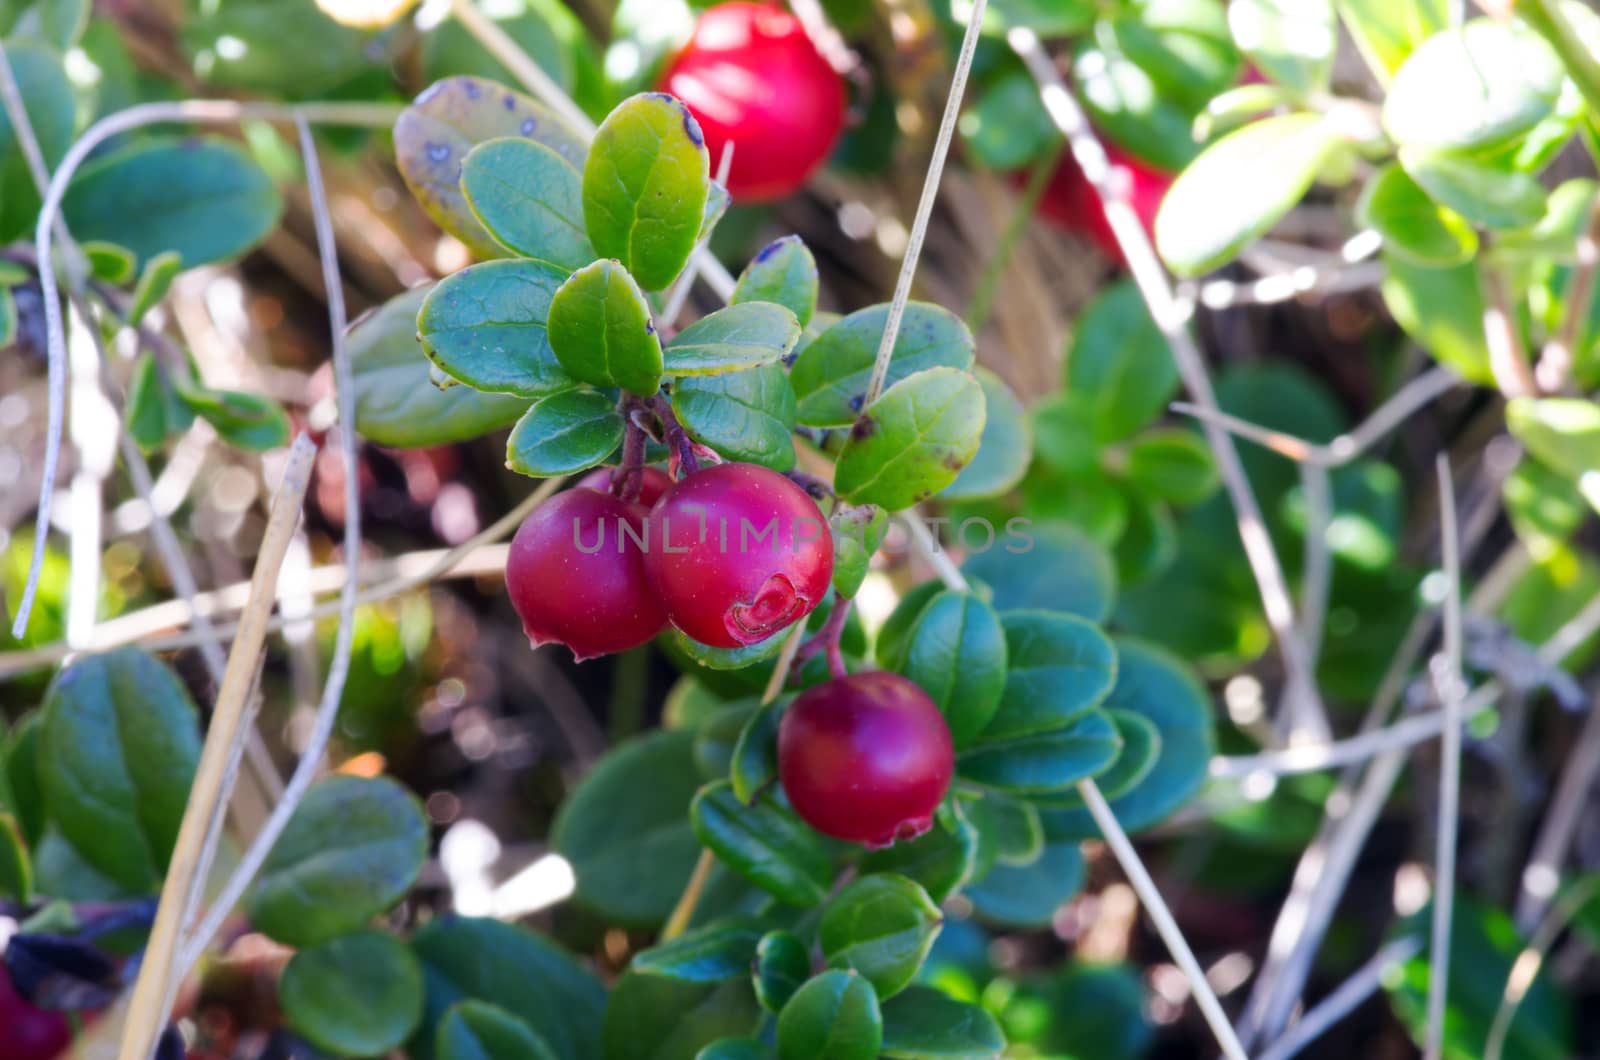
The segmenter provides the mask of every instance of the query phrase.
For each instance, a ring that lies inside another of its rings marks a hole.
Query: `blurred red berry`
[[[51,1060],[63,1054],[70,1044],[72,1036],[67,1017],[63,1013],[38,1009],[25,1002],[16,992],[4,967],[0,965],[0,1060]]]
[[[1068,230],[1087,234],[1108,257],[1123,263],[1122,254],[1095,189],[1086,178],[1069,152],[1064,154],[1047,187],[1039,208],[1047,218]],[[1152,233],[1156,215],[1173,178],[1168,174],[1149,167],[1107,144],[1106,151],[1110,165],[1110,179],[1130,204],[1148,233]]]

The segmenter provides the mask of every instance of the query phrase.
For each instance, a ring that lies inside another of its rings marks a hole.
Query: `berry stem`
[[[841,647],[842,634],[853,602],[853,597],[837,602],[820,630],[803,643],[796,654],[795,665],[801,666],[820,651],[825,652],[831,676],[835,678],[846,677],[848,673]]]
[[[667,398],[659,394],[651,400],[651,407],[655,412],[663,427],[666,443],[674,451],[677,463],[681,466],[685,475],[694,473],[699,470],[699,461],[694,451],[693,443],[678,421]]]
[[[790,470],[784,475],[798,485],[816,500],[820,501],[828,499],[834,496],[834,492],[831,486],[823,479],[799,470]]]
[[[626,502],[633,502],[637,500],[642,490],[644,461],[647,440],[644,430],[635,422],[630,414],[630,408],[637,399],[624,398],[622,411],[627,422],[623,446],[621,466],[612,478],[612,491],[620,499]]]

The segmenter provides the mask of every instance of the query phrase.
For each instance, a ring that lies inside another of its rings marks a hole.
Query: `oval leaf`
[[[1006,682],[1007,654],[1005,633],[993,608],[971,592],[948,591],[936,595],[921,612],[907,645],[905,661],[900,671],[926,692],[944,714],[956,748],[964,747],[985,728],[999,707]]]
[[[1109,286],[1092,301],[1079,319],[1066,354],[1065,389],[1085,403],[1095,442],[1102,444],[1123,440],[1158,419],[1180,384],[1176,365],[1164,336],[1156,325],[1138,288],[1128,280]]]
[[[792,434],[796,421],[795,397],[787,374],[779,363],[770,363],[743,370],[707,376],[687,376],[676,381],[672,389],[672,408],[684,430],[697,442],[707,446],[729,460],[754,462],[781,472],[791,470],[796,460]]]
[[[597,257],[583,227],[581,177],[572,163],[545,144],[521,137],[503,137],[478,144],[467,154],[461,168],[461,189],[473,214],[491,238],[516,255],[546,262],[567,270],[576,270]]]
[[[773,241],[756,254],[739,278],[730,303],[763,302],[774,303],[790,310],[803,328],[809,324],[816,309],[819,287],[817,266],[813,255],[799,236],[791,235]]]
[[[653,396],[661,385],[662,351],[645,297],[629,273],[614,261],[602,259],[574,272],[556,292],[550,304],[548,323],[549,341],[563,369],[575,379],[601,387],[619,387],[641,396]]]
[[[32,129],[47,168],[54,169],[72,142],[76,121],[76,95],[57,50],[34,43],[19,41],[8,33],[7,54]],[[29,168],[27,158],[19,146],[9,112],[0,113],[0,239],[32,238],[42,200]],[[56,5],[48,2],[43,9],[52,11]]]
[[[1478,236],[1471,226],[1455,212],[1434,202],[1398,164],[1390,163],[1368,182],[1358,206],[1360,222],[1378,231],[1388,249],[1420,264],[1441,267],[1459,265],[1471,259],[1478,247]]]
[[[613,989],[605,1017],[602,1053],[607,1060],[695,1060],[701,1049],[720,1039],[749,1033],[762,1015],[748,979],[742,978],[715,983],[695,983],[662,976],[627,972]]]
[[[758,945],[763,940],[764,930],[755,918],[732,918],[690,932],[642,951],[633,960],[631,968],[641,974],[660,975],[690,982],[716,982],[741,977],[749,973]]]
[[[1106,551],[1081,531],[1062,524],[1031,525],[1018,521],[1016,539],[1002,547],[974,554],[965,561],[961,569],[968,578],[976,578],[992,588],[991,604],[1000,612],[1034,609],[1045,609],[1078,615],[1093,621],[1102,621],[1109,615],[1115,595],[1115,570]]]
[[[1133,485],[1146,496],[1181,506],[1190,506],[1202,502],[1215,492],[1220,481],[1209,447],[1203,439],[1193,432],[1182,428],[1148,431],[1134,439],[1128,450],[1127,476]]]
[[[1040,794],[1061,791],[1112,766],[1121,751],[1121,742],[1116,730],[1102,710],[1091,710],[1078,716],[1065,727],[1003,741],[987,741],[959,755],[956,769],[961,777],[971,783],[1017,794]]]
[[[841,428],[854,422],[861,410],[877,352],[887,321],[888,305],[882,304],[864,308],[838,321],[808,344],[793,363],[790,378],[798,397],[799,422],[812,426]],[[940,306],[913,301],[907,305],[885,379],[886,389],[917,372],[936,367],[970,368],[974,357],[974,339],[961,319]]]
[[[810,954],[804,942],[790,931],[772,931],[763,937],[758,945],[754,975],[754,983],[757,996],[763,1007],[776,1014],[810,975],[811,965]]]
[[[667,343],[664,349],[665,371],[674,376],[704,376],[736,371],[778,361],[786,357],[799,341],[801,329],[792,312],[781,306],[766,302],[750,302],[725,308],[696,321]]]
[[[563,271],[541,262],[519,260],[486,263],[467,267],[440,281],[425,298],[417,319],[418,334],[428,358],[448,376],[479,390],[539,398],[573,386],[575,382],[559,367],[546,330],[552,300],[567,276]]]
[[[998,496],[1013,489],[1025,474],[1032,456],[1033,442],[1031,426],[1019,399],[996,374],[978,365],[973,371],[983,389],[985,405],[985,423],[977,453],[952,483],[941,492],[941,497],[949,501],[982,499]]]
[[[978,855],[978,835],[973,826],[959,815],[941,814],[935,827],[912,840],[901,840],[886,848],[869,852],[861,864],[862,871],[874,873],[891,872],[915,880],[935,902],[943,902],[965,883],[974,870]]]
[[[514,427],[507,444],[507,466],[520,473],[533,476],[567,475],[596,466],[606,461],[622,443],[626,424],[611,399],[594,390],[576,389],[551,395],[535,403]]]
[[[1094,777],[1095,784],[1105,798],[1112,799],[1130,790],[1146,777],[1153,768],[1160,754],[1161,736],[1154,723],[1142,715],[1126,711],[1108,709],[1102,711],[1111,722],[1121,743],[1119,753],[1111,766]],[[1034,800],[1037,806],[1053,809],[1081,808],[1085,804],[1076,788],[1056,794],[1040,797]]]
[[[742,804],[726,781],[704,786],[691,805],[691,818],[696,835],[722,862],[785,903],[806,906],[821,902],[832,882],[832,864],[824,840],[767,793],[750,806]]]
[[[982,1060],[1001,1055],[1006,1047],[1006,1040],[994,1017],[977,1005],[955,1000],[928,986],[912,985],[882,1005],[883,1033],[881,1056],[906,1060]]]
[[[1001,614],[1007,645],[1008,671],[999,709],[974,742],[980,746],[1063,728],[1104,700],[1116,681],[1117,657],[1112,643],[1096,625],[1075,616],[1046,611],[1016,611]]]
[[[451,1007],[439,1025],[436,1042],[436,1056],[441,1060],[557,1060],[556,1055],[545,1041],[524,1022],[498,1006],[479,1001],[465,1001]]]
[[[919,971],[943,923],[939,909],[920,886],[904,876],[874,873],[847,886],[826,908],[818,928],[819,943],[830,967],[855,970],[870,982],[879,1000],[886,1000],[906,987]]]
[[[980,384],[970,373],[954,368],[932,368],[908,377],[888,388],[857,420],[839,456],[835,474],[835,489],[853,504],[875,504],[890,511],[902,510],[934,495],[951,483],[977,452],[985,418],[984,395]]]
[[[1529,174],[1510,171],[1452,152],[1431,151],[1402,147],[1399,159],[1408,173],[1433,199],[1475,224],[1493,228],[1518,228],[1538,222],[1546,212],[1547,195],[1539,181]]]
[[[1058,908],[1081,889],[1085,874],[1085,863],[1077,843],[1051,841],[1037,860],[1025,867],[997,865],[981,881],[965,888],[962,893],[972,901],[980,918],[1000,925],[1023,928],[1048,926]]]
[[[287,1026],[319,1048],[340,1056],[375,1056],[399,1047],[414,1030],[422,1015],[423,983],[420,964],[407,946],[392,936],[372,931],[343,936],[295,954],[284,970],[279,985],[279,997]]]
[[[873,1060],[878,1054],[882,1039],[882,1023],[878,1001],[869,982],[854,972],[831,969],[815,977],[799,989],[780,1013],[777,1024],[777,1043],[781,1060]]]
[[[1337,41],[1337,30],[1332,3],[1328,0],[1231,0],[1228,6],[1228,22],[1233,39],[1267,77],[1289,90],[1300,100],[1327,90]]]

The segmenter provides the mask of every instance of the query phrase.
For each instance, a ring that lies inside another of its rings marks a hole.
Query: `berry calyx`
[[[17,993],[5,968],[0,965],[0,1056],[10,1060],[50,1060],[63,1054],[71,1044],[72,1036],[67,1017],[61,1012],[39,1009],[29,1004]]]
[[[650,508],[673,483],[672,478],[662,469],[646,465],[642,470],[640,492],[632,501],[646,509]],[[603,492],[613,492],[614,476],[622,474],[620,468],[605,466],[591,471],[578,481],[577,487]]]
[[[645,509],[594,489],[573,488],[545,502],[526,519],[511,542],[506,569],[507,591],[533,646],[554,642],[567,645],[579,660],[628,649],[649,641],[665,627],[666,616],[642,567],[648,534]]]
[[[713,647],[732,648],[760,642],[808,615],[828,592],[833,570],[833,543],[826,520],[810,495],[786,477],[756,464],[724,463],[697,471],[672,486],[650,513],[652,540],[643,565],[672,624],[691,638]]]
[[[1070,154],[1065,153],[1051,178],[1039,207],[1045,217],[1066,229],[1087,234],[1108,257],[1123,263],[1122,254],[1097,193]],[[1154,220],[1163,199],[1173,180],[1171,175],[1149,167],[1107,143],[1106,148],[1111,180],[1122,192],[1148,233],[1153,233]]]
[[[755,2],[730,2],[711,7],[699,17],[690,41],[665,70],[659,88],[683,100],[699,122],[715,173],[727,143],[735,146],[727,183],[732,198],[743,201],[762,201],[781,197],[797,190],[828,157],[844,126],[847,97],[840,77],[817,50],[797,18],[780,7]]]
[[[799,816],[820,833],[877,848],[926,833],[950,783],[954,766],[952,741],[946,720],[928,696],[910,680],[889,672],[866,672],[834,679],[802,692],[782,716],[778,739],[779,778],[786,796]]]

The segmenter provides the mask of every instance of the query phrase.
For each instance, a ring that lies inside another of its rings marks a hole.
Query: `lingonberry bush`
[[[759,3],[333,0],[0,3],[0,422],[6,634],[0,669],[0,1060],[64,1055],[664,1060],[1361,1055],[1559,1059],[1593,1052],[1600,881],[1591,808],[1600,733],[1585,706],[1600,615],[1590,512],[1600,506],[1599,14],[1575,0],[1513,0],[1472,14],[1441,0],[971,0]],[[306,322],[311,299],[327,302],[330,333]]]

